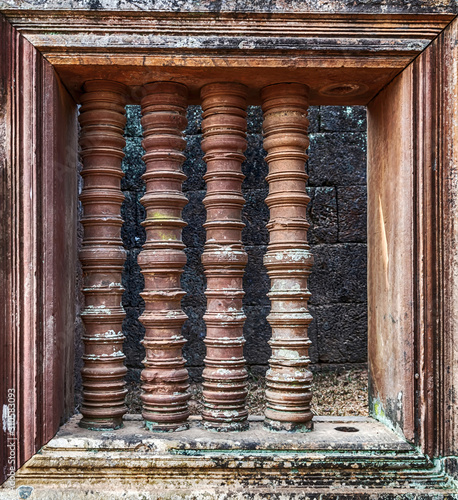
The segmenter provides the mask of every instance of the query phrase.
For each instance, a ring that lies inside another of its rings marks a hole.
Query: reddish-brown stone
[[[2,408],[2,424],[0,428],[0,496],[15,495],[17,485],[15,471],[54,436],[62,422],[74,413],[73,374],[75,309],[77,181],[77,112],[76,105],[50,63],[0,15],[0,166],[0,404]]]
[[[204,318],[207,329],[205,341],[207,350],[205,362],[203,390],[204,402],[203,419],[205,427],[221,431],[241,430],[247,428],[247,410],[245,406],[247,391],[247,374],[243,352],[243,328],[245,317],[242,307],[244,269],[247,262],[247,255],[242,247],[241,232],[244,225],[241,221],[241,213],[244,202],[241,187],[244,176],[241,171],[241,164],[245,158],[243,153],[246,148],[246,89],[243,85],[232,83],[207,84],[201,91],[203,114],[202,130],[203,136],[202,147],[207,165],[207,172],[204,177],[207,185],[207,193],[204,202],[207,212],[207,221],[205,225],[207,236],[202,259],[207,280],[207,308]]]
[[[124,154],[122,150],[125,145],[123,134],[126,121],[125,114],[125,103],[126,87],[120,83],[108,81],[90,81],[85,84],[85,93],[81,99],[82,104],[80,117],[81,131],[80,145],[83,164],[82,176],[84,180],[84,187],[80,197],[84,213],[82,220],[84,234],[80,259],[83,267],[85,306],[81,314],[85,327],[82,377],[83,381],[83,397],[81,426],[96,430],[119,428],[122,424],[122,417],[126,411],[124,399],[126,393],[124,377],[127,371],[124,364],[122,324],[125,314],[121,303],[123,291],[121,284],[121,275],[126,255],[121,239],[122,219],[120,215],[121,205],[124,199],[120,186],[123,175],[121,164]]]
[[[270,367],[266,376],[266,427],[276,430],[307,430],[312,428],[312,415],[310,407],[312,375],[308,368],[309,363],[308,350],[310,343],[307,334],[307,329],[312,319],[307,309],[307,304],[310,294],[307,288],[307,281],[313,261],[307,241],[307,230],[309,225],[306,219],[306,208],[309,201],[306,191],[306,181],[308,177],[305,171],[306,153],[309,144],[307,129],[308,88],[304,85],[293,83],[266,86],[262,91],[264,147],[267,153],[269,193],[266,202],[270,210],[270,220],[268,226],[270,240],[264,262],[271,280],[270,300],[271,308],[268,320],[272,328]]]
[[[185,341],[180,330],[187,317],[181,307],[181,300],[185,294],[180,285],[180,279],[186,260],[182,238],[182,229],[186,224],[182,219],[182,210],[188,201],[182,193],[182,182],[187,178],[180,169],[185,157],[182,152],[187,147],[182,133],[186,126],[187,88],[182,84],[171,82],[157,82],[145,85],[146,96],[142,99],[142,124],[144,132],[143,146],[146,152],[143,158],[146,164],[146,173],[142,176],[146,183],[146,193],[141,201],[146,209],[146,220],[142,223],[146,229],[146,241],[138,261],[145,279],[145,287],[142,296],[145,301],[145,311],[140,318],[146,330],[143,344],[146,350],[145,367],[141,375],[143,383],[143,416],[148,429],[158,431],[171,431],[187,429],[189,391],[188,374],[182,352]]]

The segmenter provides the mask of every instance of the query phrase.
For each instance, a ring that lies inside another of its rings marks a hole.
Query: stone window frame
[[[50,2],[41,10],[1,4],[0,32],[1,62],[0,164],[2,168],[3,216],[0,224],[2,255],[0,293],[2,308],[2,399],[12,387],[17,397],[17,427],[23,442],[16,466],[20,466],[49,440],[72,411],[74,293],[77,132],[76,107],[82,82],[90,78],[120,79],[127,84],[181,77],[187,80],[192,92],[204,82],[228,77],[252,83],[251,104],[257,104],[255,87],[290,79],[307,83],[312,87],[311,104],[366,105],[368,110],[368,288],[370,396],[372,415],[400,432],[430,457],[450,457],[458,454],[458,402],[454,397],[458,375],[458,354],[453,343],[458,334],[458,315],[455,307],[458,290],[455,208],[458,201],[457,157],[458,131],[458,30],[455,7],[447,2],[427,2],[409,12],[394,8],[341,8],[330,2],[321,6],[292,2],[288,12],[274,2],[273,11],[234,11],[230,1],[216,13],[203,1],[200,13],[185,8],[172,12],[131,10],[126,1],[115,11],[108,0],[97,7],[104,10],[102,24],[98,10],[63,8]],[[139,86],[132,85],[131,103],[139,102]],[[181,36],[184,24],[193,36]]]

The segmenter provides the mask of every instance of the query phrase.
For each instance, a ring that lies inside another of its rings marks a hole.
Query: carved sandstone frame
[[[139,12],[124,10],[103,12],[79,10],[24,10],[4,7],[0,19],[0,211],[0,290],[1,400],[6,403],[13,392],[18,425],[9,432],[22,436],[15,467],[20,466],[54,435],[61,423],[72,413],[73,349],[76,242],[77,107],[84,81],[100,78],[114,80],[129,87],[131,103],[140,103],[140,85],[156,80],[183,82],[190,88],[190,102],[197,102],[199,89],[206,84],[229,80],[248,86],[248,103],[259,103],[259,89],[267,85],[288,81],[308,84],[311,104],[368,105],[368,279],[370,398],[373,415],[398,430],[430,456],[443,457],[458,455],[458,308],[458,66],[458,23],[452,9],[434,8],[425,13],[318,12],[306,6],[286,12],[211,12],[203,1],[202,12]],[[7,464],[7,448],[1,447],[1,464]],[[3,466],[2,477],[9,472]]]

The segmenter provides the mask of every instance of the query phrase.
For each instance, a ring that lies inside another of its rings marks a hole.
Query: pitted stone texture
[[[267,294],[270,288],[270,281],[265,267],[263,263],[263,258],[268,246],[262,246],[247,246],[245,249],[248,255],[248,263],[246,269],[246,273],[244,277],[244,285],[245,295],[243,301],[244,307],[249,306],[269,306],[270,304]]]
[[[201,190],[197,191],[194,190],[186,192],[186,196],[188,200],[188,204],[183,208],[183,219],[187,224],[187,226],[183,228],[183,241],[187,248],[195,248],[201,250],[202,253],[205,240],[205,230],[203,226],[206,219],[206,212],[203,204],[203,200],[205,196],[205,191]],[[186,273],[181,279],[186,280]]]
[[[204,0],[197,2],[190,0],[138,0],[134,3],[129,0],[36,0],[25,2],[18,0],[10,0],[0,3],[1,10],[20,9],[28,10],[36,8],[44,10],[52,10],[67,9],[71,10],[122,11],[137,11],[141,12],[145,10],[155,11],[190,12],[266,12],[284,12],[301,13],[315,12],[372,13],[404,13],[408,14],[429,12],[436,13],[457,13],[456,1],[451,0],[412,0],[408,2],[403,0],[290,0],[287,4],[282,0],[220,0],[216,2],[212,0]]]
[[[311,305],[310,310],[316,324],[316,338],[313,362],[323,364],[333,363],[337,359],[342,363],[361,363],[366,361],[367,357],[367,312],[357,304],[337,304],[333,305],[315,307]]]
[[[339,242],[352,242],[365,243],[367,239],[367,190],[366,186],[347,186],[343,187],[339,187],[337,191],[337,202],[339,209]]]
[[[141,115],[141,107],[139,106],[128,105],[126,108],[126,112],[127,122],[125,132],[126,139],[129,138],[139,138],[142,136]]]
[[[133,308],[143,311],[144,305],[144,301],[140,294],[143,290],[144,286],[144,279],[137,261],[139,251],[141,250],[138,248],[132,248],[127,254],[127,256],[124,267],[124,271],[122,279],[122,284],[124,288],[123,301],[126,305],[126,307]]]
[[[203,342],[205,335],[205,323],[203,319],[203,316],[205,312],[205,304],[201,304],[195,307],[189,306],[182,306],[189,319],[185,323],[183,329],[183,336],[186,338],[187,342],[183,349],[184,356],[189,366],[199,368],[194,373],[198,372],[200,377],[201,376],[203,369],[205,353],[205,346]]]
[[[197,308],[205,306],[205,296],[206,280],[204,272],[204,268],[201,261],[201,257],[202,251],[200,247],[193,247],[191,246],[185,249],[187,260],[181,280],[182,286],[187,292],[185,296],[182,300],[182,305],[185,307],[195,307]]]
[[[320,132],[360,132],[365,133],[367,128],[366,117],[366,111],[364,107],[360,106],[322,106],[320,114]]]
[[[140,250],[146,241],[146,233],[142,227],[143,231],[137,228],[138,221],[144,220],[145,216],[145,211],[143,206],[139,202],[140,195],[138,190],[124,190],[125,199],[121,207],[121,215],[124,221],[121,232],[123,243],[126,249],[133,251],[135,249]]]
[[[245,198],[245,205],[242,214],[242,220],[245,225],[245,227],[242,232],[243,241],[245,245],[256,246],[264,245],[268,240],[268,235],[267,224],[269,220],[269,212],[265,202],[268,192],[268,188],[263,189],[258,189],[244,190],[243,194]]]
[[[265,177],[268,173],[268,168],[264,159],[266,154],[266,153],[262,146],[262,135],[258,133],[253,134],[248,134],[247,139],[248,144],[245,153],[246,159],[242,165],[242,170],[245,176],[242,187],[243,191],[248,191],[252,189],[267,189],[268,186]]]
[[[354,303],[365,304],[367,295],[367,287],[365,270],[367,265],[367,253],[365,245],[357,244],[339,244],[337,245],[317,245],[313,247],[314,265],[309,285],[312,296],[310,303],[314,305],[326,305],[338,303]]]
[[[245,330],[246,343],[244,347],[244,354],[249,365],[267,365],[268,361],[272,354],[272,350],[268,342],[271,337],[271,328],[267,320],[267,316],[270,311],[270,306],[255,306],[245,305],[244,310],[246,315]]]
[[[307,217],[311,225],[308,234],[308,240],[311,245],[326,243],[331,244],[337,243],[339,232],[339,216],[337,206],[337,192],[335,187],[316,187],[314,188],[308,188],[306,192],[310,195],[311,200],[307,208]]]
[[[127,129],[125,134],[126,142],[124,149],[125,156],[123,160],[122,167],[125,175],[121,181],[121,189],[125,191],[144,192],[144,183],[141,177],[145,171],[145,165],[142,159],[144,152],[141,143],[141,135],[135,136],[129,136],[128,133],[137,133],[141,134],[141,126],[138,126],[139,122],[137,113],[130,111],[126,113],[128,118],[127,125]],[[136,106],[126,106],[126,110],[136,109]]]
[[[143,360],[145,356],[145,350],[140,341],[144,339],[145,330],[144,326],[140,322],[139,318],[144,309],[144,305],[143,307],[125,307],[126,317],[123,323],[123,329],[126,338],[124,342],[124,352],[126,356],[126,365],[129,370],[137,368],[138,374],[140,374],[138,367],[141,366],[141,360]]]
[[[201,148],[202,136],[201,134],[189,134],[186,136],[187,142],[187,146],[184,152],[186,157],[185,161],[182,168],[187,178],[183,183],[183,191],[187,193],[188,191],[203,190],[207,189],[203,177],[206,171],[206,165],[203,159],[204,154]],[[192,112],[193,116],[196,112]]]
[[[327,133],[322,132],[314,134],[310,134],[310,143],[308,167],[309,181],[309,186],[333,186],[366,185],[366,137],[364,133],[352,133],[346,132],[340,133]]]

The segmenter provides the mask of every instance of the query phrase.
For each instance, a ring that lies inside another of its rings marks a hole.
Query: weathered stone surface
[[[262,245],[268,243],[268,233],[266,225],[269,220],[269,211],[265,202],[268,193],[268,189],[254,189],[243,191],[245,199],[245,204],[242,215],[242,220],[245,224],[245,227],[242,232],[242,238],[244,245],[250,246],[255,245]]]
[[[30,3],[17,0],[21,7],[12,11],[10,1],[0,3],[0,8],[17,29],[56,66],[64,83],[78,101],[80,85],[97,74],[119,79],[133,89],[130,94],[131,102],[140,102],[139,86],[153,80],[180,81],[188,86],[195,101],[203,81],[232,81],[235,69],[241,82],[251,88],[253,100],[261,88],[279,80],[301,82],[310,85],[312,104],[367,104],[402,68],[407,66],[451,21],[456,6],[439,6],[437,1],[406,3],[401,0],[360,1],[314,0],[243,2],[235,1],[190,1],[144,0],[141,4],[108,0],[92,0],[85,2],[70,0],[36,0]],[[404,18],[384,16],[374,17],[360,15],[375,12],[403,12],[407,14]],[[418,16],[418,12],[450,13],[445,15]],[[224,64],[214,55],[219,49],[224,53]],[[102,22],[109,26],[108,32],[101,28]],[[142,12],[141,16],[132,14],[132,10]],[[333,61],[329,60],[329,52],[333,52]],[[124,72],[118,68],[128,66]]]
[[[326,134],[321,132],[314,134],[310,134],[310,143],[308,167],[309,181],[309,186],[335,186],[358,185],[365,185],[366,181],[366,139],[364,133],[330,133]]]
[[[247,135],[254,134],[262,134],[262,112],[260,106],[247,106]]]
[[[189,105],[187,112],[187,127],[184,132],[186,136],[197,135],[202,134],[202,110],[201,106],[193,105]]]
[[[320,115],[319,130],[322,132],[361,132],[365,133],[367,125],[366,120],[366,108],[362,106],[326,106],[320,108]]]
[[[144,307],[144,301],[140,294],[143,290],[144,286],[144,279],[137,261],[139,251],[141,250],[138,248],[134,248],[127,252],[127,257],[124,266],[124,270],[122,278],[122,284],[124,288],[123,300],[123,304],[127,307],[141,308]]]
[[[128,143],[127,138],[132,137],[137,137],[137,138],[142,136],[141,115],[141,110],[140,106],[128,105],[126,107],[126,112],[127,122],[126,126],[125,131],[126,142]],[[126,156],[129,154],[125,151]]]
[[[221,435],[204,429],[199,418],[192,418],[189,431],[177,433],[151,434],[135,416],[128,416],[124,429],[108,433],[81,433],[76,425],[77,417],[70,420],[48,444],[16,474],[16,484],[26,499],[33,490],[32,498],[51,500],[92,498],[105,499],[109,490],[112,499],[194,499],[222,500],[253,499],[369,500],[456,499],[441,461],[434,463],[384,425],[367,417],[314,417],[315,432],[294,434],[274,433],[262,429],[262,417],[250,416],[248,431]],[[345,432],[350,427],[354,432]]]
[[[319,131],[320,125],[321,115],[322,109],[326,108],[322,106],[310,106],[308,110],[308,117],[310,124],[308,129],[309,133],[310,134],[315,133]]]
[[[144,228],[138,224],[145,219],[145,208],[138,202],[142,194],[138,191],[124,191],[125,199],[121,207],[121,215],[124,222],[122,227],[121,234],[124,246],[129,250],[136,249],[140,249],[145,242],[146,234]]]
[[[191,396],[189,392],[189,378],[182,349],[186,341],[182,335],[182,327],[187,318],[181,304],[185,292],[181,286],[181,276],[186,263],[185,246],[182,240],[182,229],[186,224],[182,219],[182,210],[188,201],[182,190],[182,184],[186,177],[182,170],[182,165],[185,159],[183,152],[186,146],[183,132],[187,125],[188,87],[177,82],[153,82],[144,86],[144,96],[141,100],[143,136],[142,146],[146,150],[143,159],[146,165],[146,172],[142,177],[146,185],[145,195],[140,200],[147,212],[143,225],[146,231],[146,240],[138,257],[138,261],[145,281],[145,287],[141,295],[145,301],[145,308],[140,319],[145,328],[145,335],[142,343],[145,349],[144,368],[141,373],[142,387],[142,415],[148,430],[162,432],[178,431],[186,428],[189,415],[188,401]]]
[[[241,12],[292,12],[296,13],[305,12],[329,12],[398,13],[430,12],[439,13],[456,13],[457,9],[455,0],[412,0],[408,2],[403,0],[291,0],[286,4],[281,0],[221,0],[217,1],[207,0],[196,2],[189,0],[138,0],[134,3],[128,0],[36,0],[25,2],[18,0],[7,2],[3,0],[0,4],[0,9],[32,9],[36,8],[54,10],[58,9],[83,10],[142,11],[146,10],[157,11],[184,11],[195,12],[205,11],[218,13],[230,11]]]
[[[339,233],[338,238],[340,242],[356,242],[365,243],[367,238],[367,186],[346,186],[337,188],[337,199],[339,218]]]
[[[185,153],[186,159],[182,167],[184,172],[187,177],[183,184],[183,190],[186,194],[188,191],[203,190],[207,189],[203,177],[206,171],[206,165],[203,159],[204,154],[201,148],[202,134],[197,134],[195,135],[187,135],[187,146],[184,153]]]
[[[307,209],[307,217],[311,225],[308,234],[308,240],[311,245],[323,243],[333,244],[337,242],[338,236],[339,222],[337,206],[337,193],[335,187],[318,187],[314,188],[308,188],[307,191],[311,199]]]
[[[310,302],[309,310],[313,317],[311,324],[309,325],[308,334],[309,338],[311,342],[311,345],[309,349],[309,355],[312,365],[312,372],[313,370],[313,364],[319,364],[320,360],[319,351],[320,353],[320,347],[318,344],[318,329],[317,320],[314,313],[315,310],[313,304]]]
[[[333,304],[335,305],[313,307],[315,306],[310,306],[310,310],[316,323],[317,333],[315,345],[317,352],[314,356],[318,363],[359,363],[367,361],[367,313],[365,309],[356,304]]]
[[[244,278],[244,287],[245,295],[243,303],[244,303],[244,307],[249,306],[269,306],[270,303],[267,294],[270,288],[270,281],[265,267],[263,263],[263,257],[268,247],[264,245],[260,245],[258,246],[246,246],[245,249],[248,255],[248,262]]]
[[[144,306],[139,308],[131,307],[125,307],[126,317],[123,323],[123,331],[126,338],[124,342],[124,352],[126,356],[126,366],[129,368],[141,368],[141,363],[145,356],[145,350],[140,341],[144,338],[145,330],[139,319],[144,309]]]
[[[367,300],[366,267],[367,263],[366,246],[361,244],[341,244],[337,245],[317,245],[313,247],[314,263],[313,270],[309,284],[312,297],[310,302],[315,305],[323,305],[339,303],[358,303],[365,304]]]
[[[187,366],[199,367],[199,371],[201,375],[205,353],[205,347],[203,342],[206,330],[203,318],[205,311],[205,303],[195,307],[183,306],[183,308],[188,317],[188,318],[183,327],[183,335],[187,341],[183,349],[184,356],[187,361]],[[190,371],[190,375],[192,378],[192,374]]]
[[[182,300],[183,307],[201,307],[205,304],[206,300],[204,293],[206,286],[206,280],[204,272],[204,268],[201,261],[202,247],[196,247],[188,246],[185,251],[187,257],[187,261],[181,279],[182,288],[186,291],[186,295]]]
[[[142,159],[144,152],[141,143],[141,135],[135,137],[126,135],[126,145],[123,150],[125,154],[122,165],[122,168],[125,175],[121,181],[121,187],[123,191],[128,190],[143,192],[144,190],[144,183],[141,177],[145,170],[145,165]],[[133,107],[135,109],[138,107],[130,106],[130,112],[128,116],[133,117],[127,122],[129,131],[137,133],[141,133],[141,127],[138,127],[138,115],[132,111]]]
[[[244,335],[246,339],[246,343],[244,349],[245,356],[248,364],[263,365],[267,365],[268,361],[273,351],[268,343],[271,337],[271,328],[267,320],[267,316],[270,310],[270,305],[264,306],[255,305],[257,306],[244,305],[244,311],[247,318],[245,322]]]
[[[207,165],[207,171],[204,177],[207,187],[206,195],[203,201],[207,215],[205,224],[206,238],[202,259],[207,285],[205,293],[207,305],[204,317],[206,325],[206,335],[204,341],[206,348],[205,367],[203,373],[203,403],[202,416],[204,426],[215,431],[234,431],[247,429],[248,410],[246,406],[248,373],[243,353],[244,340],[243,329],[245,318],[242,305],[243,293],[243,277],[248,258],[242,243],[242,211],[245,201],[242,191],[243,176],[241,166],[245,159],[244,152],[247,146],[246,129],[247,87],[238,83],[209,83],[201,89],[203,115],[202,128],[203,133],[202,148],[205,153],[204,159]]]
[[[190,247],[203,249],[203,246],[205,242],[205,230],[203,226],[206,219],[206,212],[203,204],[203,200],[205,196],[205,191],[189,191],[185,194],[188,200],[188,204],[183,208],[183,219],[188,225],[183,228],[183,241],[186,247]]]
[[[262,135],[258,133],[254,134],[249,134],[247,137],[248,145],[245,153],[246,159],[242,165],[242,171],[245,176],[243,183],[242,188],[245,191],[253,189],[267,189],[267,184],[265,177],[268,172],[268,167],[265,158],[266,153],[262,146]]]

